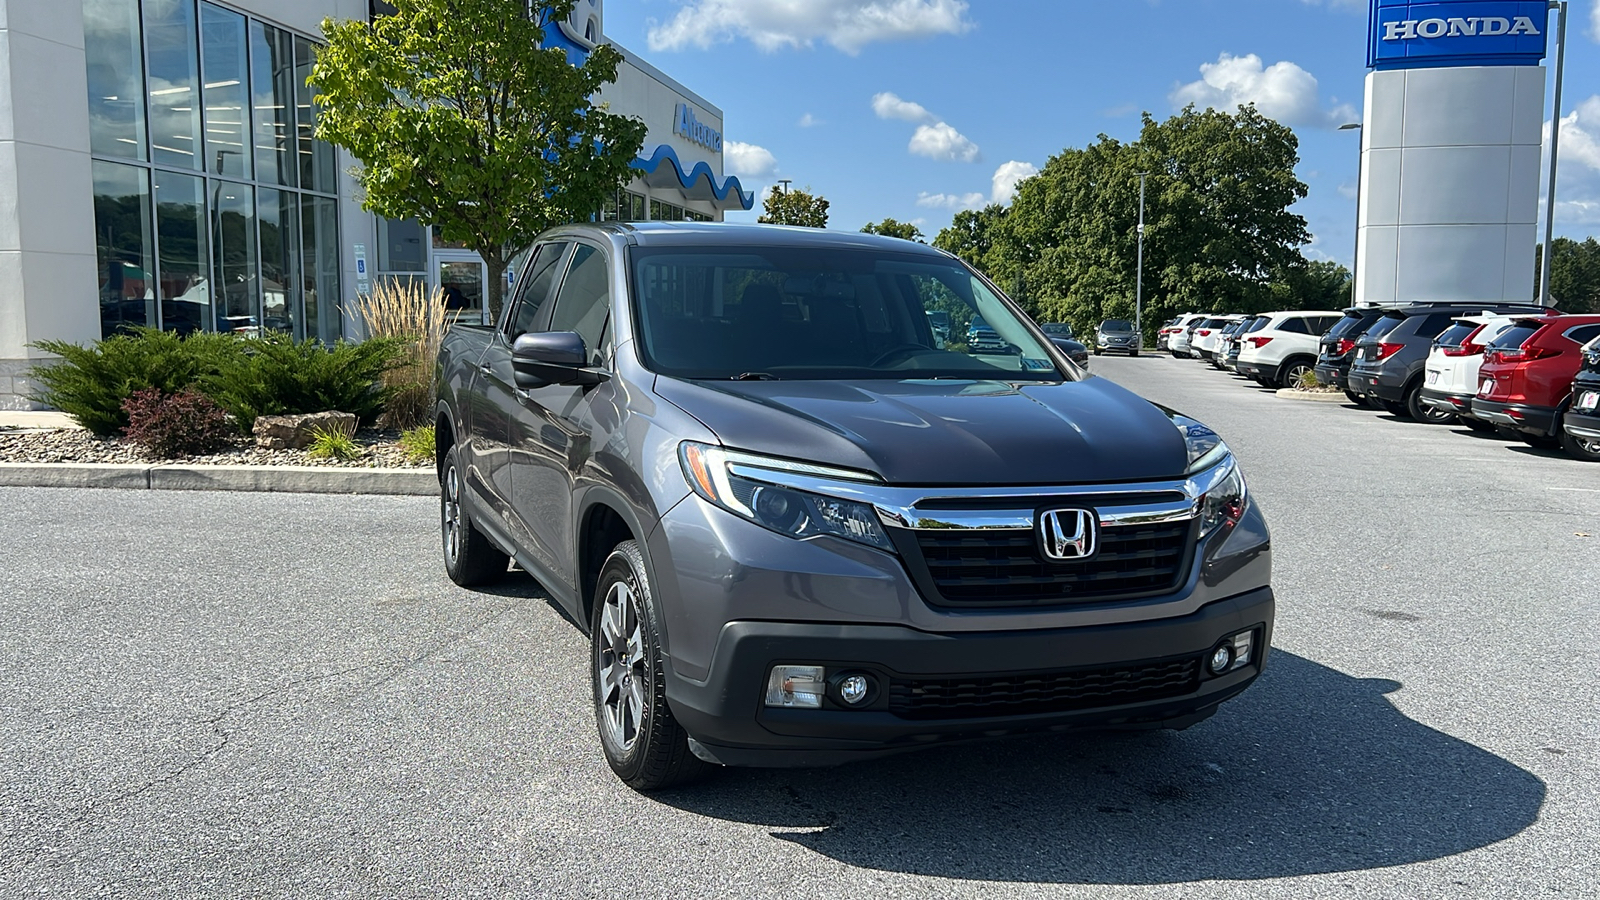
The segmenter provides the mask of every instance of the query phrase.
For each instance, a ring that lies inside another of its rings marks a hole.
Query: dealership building
[[[258,334],[268,329],[328,341],[361,333],[352,316],[357,296],[377,278],[419,280],[448,291],[464,316],[484,316],[486,267],[474,252],[447,243],[418,222],[382,220],[360,209],[348,154],[313,137],[316,101],[305,86],[324,18],[366,19],[389,10],[380,0],[0,0],[0,408],[28,408],[28,369],[41,354],[27,345],[48,338],[84,343],[132,326]],[[754,196],[723,174],[722,111],[622,47],[618,80],[600,95],[613,111],[643,119],[649,130],[631,183],[595,215],[604,220],[720,220],[727,209],[751,209]],[[602,0],[579,0],[569,20],[546,30],[546,42],[578,60],[604,38]]]

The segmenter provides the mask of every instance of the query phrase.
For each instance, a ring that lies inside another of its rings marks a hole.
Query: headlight
[[[1247,490],[1243,476],[1236,462],[1230,460],[1227,464],[1230,468],[1229,473],[1201,498],[1201,534],[1202,538],[1220,527],[1231,527],[1238,523],[1244,512]]]
[[[884,549],[892,546],[874,510],[868,505],[768,483],[734,474],[731,468],[735,465],[759,469],[763,468],[816,477],[831,477],[854,481],[876,480],[865,474],[745,454],[694,442],[680,444],[680,463],[689,486],[704,499],[732,513],[771,530],[799,539],[829,535]]]
[[[1188,466],[1185,474],[1192,474],[1209,468],[1227,456],[1229,451],[1226,445],[1216,433],[1202,423],[1182,415],[1172,414],[1171,419],[1184,439],[1188,456]]]

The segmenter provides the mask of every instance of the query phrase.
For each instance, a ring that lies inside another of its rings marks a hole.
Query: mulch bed
[[[0,428],[0,463],[94,463],[140,465],[164,463],[194,465],[321,466],[351,468],[374,468],[431,467],[432,460],[415,461],[408,458],[398,444],[400,431],[364,430],[355,434],[355,441],[363,448],[360,458],[346,461],[311,457],[306,450],[270,450],[257,447],[252,439],[239,437],[228,448],[213,454],[165,460],[152,459],[135,445],[114,438],[104,439],[80,429],[41,430]]]

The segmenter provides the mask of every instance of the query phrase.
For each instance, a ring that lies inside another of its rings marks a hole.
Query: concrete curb
[[[439,490],[437,475],[433,468],[355,468],[300,466],[119,465],[64,463],[0,463],[0,487],[56,487],[354,494],[418,496],[436,496]]]
[[[1285,399],[1310,402],[1335,402],[1340,403],[1347,402],[1348,398],[1341,392],[1334,393],[1301,391],[1293,388],[1285,388],[1277,391],[1275,396]]]

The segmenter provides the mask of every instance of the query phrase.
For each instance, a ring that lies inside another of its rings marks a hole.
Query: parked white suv
[[[1342,317],[1342,313],[1335,311],[1301,311],[1266,312],[1267,323],[1243,337],[1237,367],[1238,374],[1253,378],[1265,386],[1280,388],[1293,385],[1304,372],[1313,370],[1317,361],[1320,337]]]
[[[1472,416],[1472,400],[1479,388],[1479,372],[1483,359],[1484,348],[1519,317],[1506,315],[1460,316],[1434,340],[1425,364],[1424,382],[1419,394],[1420,403],[1455,414],[1461,423],[1476,431],[1493,431],[1494,425]]]
[[[1243,314],[1231,314],[1209,318],[1203,321],[1197,330],[1191,344],[1191,351],[1203,360],[1210,360],[1215,352],[1224,329],[1228,326],[1245,318]]]
[[[1189,328],[1201,320],[1209,317],[1201,313],[1183,315],[1171,328],[1168,344],[1168,350],[1175,357],[1189,357],[1193,355],[1190,348]]]

